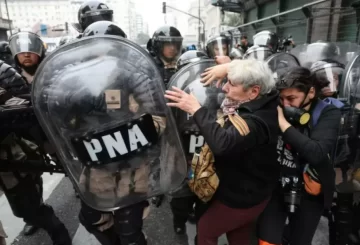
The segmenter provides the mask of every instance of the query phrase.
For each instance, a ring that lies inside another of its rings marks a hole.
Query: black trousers
[[[112,212],[106,213],[113,215],[114,225],[104,231],[100,231],[99,228],[102,224],[98,224],[101,219],[103,213],[104,214],[107,212],[102,212],[91,208],[81,201],[81,208],[79,216],[80,221],[82,225],[86,228],[88,232],[93,234],[102,245],[146,245],[147,243],[144,235],[142,231],[143,223],[143,210],[150,204],[146,201],[144,201]]]
[[[23,219],[25,223],[28,223],[43,229],[46,230],[56,245],[57,244],[62,245],[67,244],[71,244],[71,239],[63,223],[56,217],[52,207],[44,204],[42,198],[42,182],[41,175],[37,175],[35,176],[30,174],[23,177],[17,174],[13,175],[19,182],[16,186],[10,189],[7,189],[0,176],[0,185],[3,190],[11,208],[15,216]]]
[[[293,214],[289,215],[284,199],[283,194],[279,191],[275,191],[270,201],[258,220],[257,227],[257,234],[258,238],[272,244],[282,244],[282,241],[284,234],[286,219],[289,218],[289,223],[286,237],[290,245],[311,245],[312,240],[317,228],[319,222],[324,210],[324,205],[323,196],[312,196],[304,192],[299,207]]]
[[[185,225],[189,217],[189,215],[193,210],[194,205],[197,199],[196,196],[190,196],[188,197],[172,198],[170,202],[171,212],[172,210],[173,216],[173,222],[174,226],[180,226],[180,227]]]

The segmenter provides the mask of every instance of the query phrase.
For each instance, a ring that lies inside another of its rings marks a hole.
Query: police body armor
[[[298,57],[301,65],[310,69],[315,74],[318,81],[327,81],[328,85],[321,91],[325,101],[338,107],[341,111],[340,127],[337,142],[332,154],[329,156],[333,163],[336,175],[335,184],[337,194],[331,210],[328,215],[329,223],[330,244],[357,244],[352,241],[351,237],[355,237],[352,232],[355,213],[353,211],[353,193],[359,190],[356,186],[356,157],[359,146],[357,134],[359,118],[353,98],[356,97],[356,70],[359,66],[359,62],[356,66],[356,58],[351,61],[355,53],[359,51],[359,46],[349,42],[337,43],[329,43],[320,41],[315,43],[304,45],[300,45],[291,50],[291,53]],[[331,96],[327,95],[329,92],[333,92]],[[347,69],[342,68],[347,64]]]
[[[170,191],[180,185],[186,174],[186,162],[175,122],[163,96],[164,88],[160,74],[151,57],[140,47],[125,39],[113,36],[91,36],[61,47],[48,56],[40,67],[34,80],[32,97],[36,113],[46,133],[56,148],[58,155],[81,198],[88,206],[101,211],[115,210]]]
[[[220,107],[222,102],[225,97],[221,89],[213,86],[204,87],[200,81],[202,72],[206,69],[217,64],[212,60],[208,59],[192,63],[183,68],[173,76],[169,84],[169,87],[176,87],[188,93],[192,93],[198,100],[201,106],[205,107],[216,116],[217,111]],[[204,144],[204,139],[199,130],[191,115],[178,109],[174,109],[173,111],[181,137],[188,163],[191,163],[192,157]],[[186,184],[185,187],[171,193],[170,194],[177,197],[181,196],[192,195],[190,194]]]

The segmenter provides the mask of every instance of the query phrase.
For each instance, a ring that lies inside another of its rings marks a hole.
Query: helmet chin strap
[[[313,100],[314,99],[309,99],[309,100],[306,104],[305,101],[311,89],[311,88],[312,87],[308,88],[305,94],[305,96],[299,107],[300,108],[304,108],[311,104]]]

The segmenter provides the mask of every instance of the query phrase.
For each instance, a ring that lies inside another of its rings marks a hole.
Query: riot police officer
[[[181,235],[186,233],[185,225],[187,221],[192,222],[196,222],[196,219],[194,209],[194,205],[197,198],[190,192],[186,183],[183,184],[185,185],[174,193],[170,194],[170,205],[173,216],[173,227],[176,234]],[[205,60],[211,61],[204,52],[195,50],[190,50],[181,55],[178,60],[176,66],[178,72],[192,64],[200,61]],[[187,147],[189,139],[183,139],[184,148],[189,148]],[[192,69],[190,72],[190,78],[196,79]],[[171,81],[169,87],[176,84],[173,84],[174,79],[177,80],[175,75]],[[190,162],[192,156],[187,156]],[[180,131],[185,131],[180,127],[178,127]],[[179,114],[175,112],[176,117]],[[176,118],[178,122],[179,119],[180,118]]]
[[[179,71],[182,68],[189,64],[199,61],[203,59],[208,59],[208,57],[205,52],[194,50],[190,50],[181,55],[177,61],[176,65],[176,69]]]
[[[113,21],[113,10],[112,10],[102,1],[95,0],[91,0],[83,3],[80,7],[78,11],[78,23],[73,23],[74,28],[80,33],[81,33],[91,24],[97,21],[105,20],[106,21]]]
[[[9,43],[5,41],[1,41],[0,44],[0,60],[2,60],[7,64],[14,66],[14,60],[11,53],[9,46]]]
[[[33,173],[29,174],[12,171],[14,172],[0,173],[0,185],[4,192],[15,216],[23,218],[26,223],[46,230],[55,244],[70,245],[71,239],[64,225],[56,216],[52,208],[42,202],[42,184],[41,173]],[[12,92],[14,91],[19,94],[24,93],[29,93],[30,89],[27,85],[31,83],[35,72],[38,66],[43,59],[45,50],[41,39],[35,34],[28,32],[20,32],[11,36],[9,40],[10,51],[13,55],[16,67],[21,70],[22,77],[9,67],[6,69],[13,75],[6,78],[7,81],[1,80],[2,84],[8,84],[17,85],[17,89],[10,88]],[[18,156],[30,158],[27,154],[23,155],[26,148],[17,148],[17,151],[9,151],[7,147],[12,147],[26,142],[28,148],[34,147],[38,148],[35,144],[28,140],[35,140],[29,135],[18,135],[13,132],[3,132],[2,139],[6,138],[8,143],[3,142],[0,152],[7,152],[4,160],[18,160]],[[32,149],[33,153],[27,153],[36,155],[38,150]],[[40,155],[38,160],[41,160]],[[7,64],[0,64],[4,66]]]
[[[206,50],[208,57],[216,59],[215,58],[218,56],[229,56],[230,49],[230,45],[231,41],[228,37],[224,35],[219,35],[221,36],[216,36],[208,40],[206,44]]]
[[[274,33],[269,31],[262,31],[253,36],[254,45],[248,49],[247,50],[244,56],[245,60],[251,58],[261,60],[265,60],[273,54],[277,52],[279,44],[278,36]]]
[[[45,57],[45,53],[46,51],[44,45],[42,41],[38,35],[30,32],[18,32],[10,37],[9,42],[10,49],[15,61],[15,67],[19,70],[21,74],[26,80],[30,84],[31,84],[36,71],[38,67],[42,61]]]
[[[148,209],[149,204],[146,200],[133,205],[128,206],[124,208],[112,212],[104,212],[98,211],[90,207],[84,202],[82,201],[79,217],[80,221],[85,228],[97,238],[102,245],[114,245],[120,243],[124,245],[144,245],[148,243],[142,231],[143,219],[143,213],[148,212],[149,208]],[[108,21],[97,21],[86,28],[83,34],[83,37],[88,37],[96,35],[108,35],[119,36],[125,38],[127,37],[124,31],[119,26],[112,22]]]
[[[149,41],[147,47],[150,53],[154,58],[156,63],[159,68],[164,80],[165,85],[167,85],[171,77],[175,74],[176,70],[176,62],[181,52],[183,38],[179,30],[174,27],[170,26],[162,26],[154,32],[153,37]]]

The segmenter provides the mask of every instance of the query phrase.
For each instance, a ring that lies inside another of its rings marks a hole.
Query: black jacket
[[[314,167],[318,173],[324,195],[324,201],[325,207],[329,207],[331,205],[333,198],[333,194],[335,186],[335,174],[330,157],[336,144],[340,125],[341,113],[339,109],[332,105],[329,105],[323,109],[316,125],[309,125],[309,136],[302,133],[294,127],[288,128],[283,134],[283,140],[292,147],[295,152],[297,152],[300,158],[300,164],[308,164]],[[313,103],[310,109],[311,114],[317,103]]]
[[[215,118],[204,108],[199,109],[194,115],[194,119],[215,157],[215,164],[216,172],[220,179],[220,183],[214,198],[232,208],[248,208],[257,205],[269,198],[278,181],[279,173],[279,167],[276,150],[277,143],[278,121],[277,110],[278,100],[277,102],[278,93],[274,90],[272,93],[261,98],[241,105],[238,110],[239,115],[246,121],[251,132],[245,136],[241,136],[237,129],[232,125],[230,121],[226,122],[223,129],[215,122]]]

